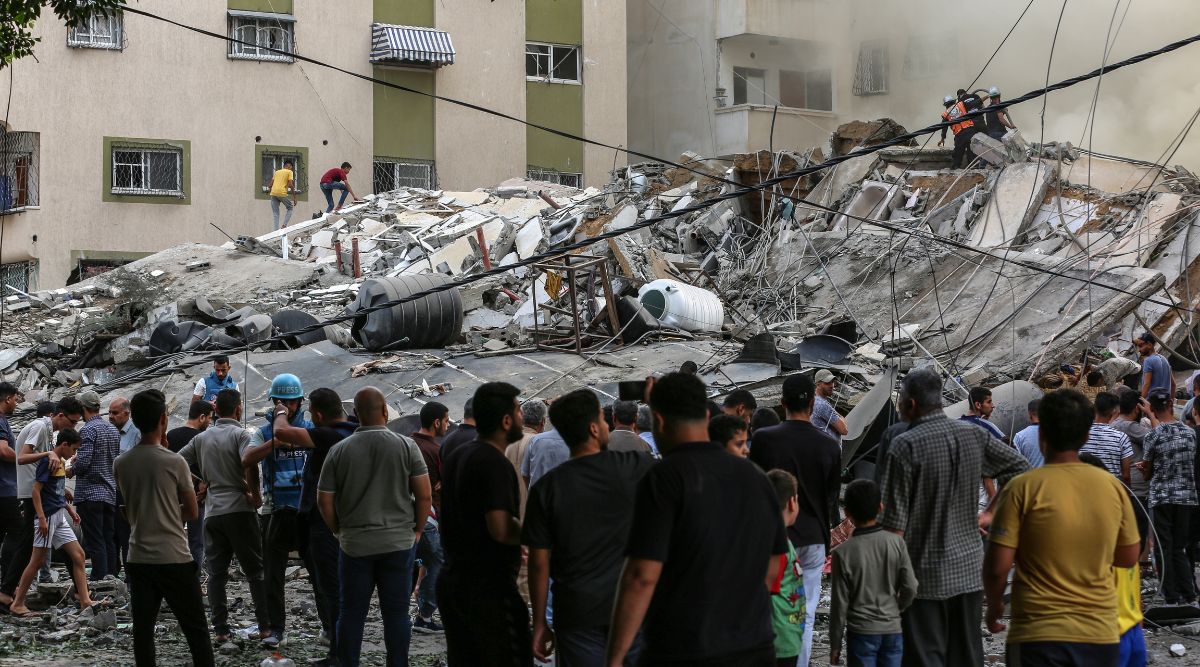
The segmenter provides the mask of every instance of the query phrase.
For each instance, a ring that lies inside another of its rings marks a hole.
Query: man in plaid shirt
[[[1144,475],[1150,479],[1150,504],[1156,536],[1156,556],[1163,582],[1161,591],[1168,605],[1193,603],[1196,597],[1191,565],[1187,555],[1190,527],[1199,502],[1195,477],[1196,445],[1194,430],[1175,419],[1173,401],[1167,389],[1156,388],[1149,391],[1148,402],[1159,424],[1144,436]]]
[[[116,484],[113,472],[113,462],[120,452],[120,433],[113,425],[100,417],[100,399],[96,392],[86,391],[77,396],[84,409],[84,425],[79,431],[82,443],[76,455],[72,474],[77,478],[74,495],[75,505],[80,518],[85,553],[92,563],[90,578],[94,580],[102,579],[109,574],[116,576],[120,566],[116,538]]]
[[[1021,454],[976,425],[947,417],[942,409],[942,378],[931,368],[911,370],[900,384],[899,409],[909,428],[892,439],[883,465],[883,527],[904,537],[919,585],[916,601],[902,614],[905,663],[932,667],[983,665],[981,626],[983,548],[979,529],[978,490],[981,478],[993,478],[1002,484],[1030,467]]]

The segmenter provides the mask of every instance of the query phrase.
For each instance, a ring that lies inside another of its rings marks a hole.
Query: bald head
[[[108,412],[110,422],[119,429],[123,428],[128,422],[130,418],[130,404],[129,399],[119,396],[113,399],[110,403]]]
[[[356,415],[361,425],[366,426],[382,426],[387,424],[388,416],[386,400],[382,392],[374,387],[366,387],[355,393],[354,404]]]

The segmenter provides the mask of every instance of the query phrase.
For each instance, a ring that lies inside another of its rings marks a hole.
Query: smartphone
[[[645,400],[646,386],[646,380],[638,380],[634,381],[623,381],[618,383],[618,399],[624,401],[636,401],[640,402]]]

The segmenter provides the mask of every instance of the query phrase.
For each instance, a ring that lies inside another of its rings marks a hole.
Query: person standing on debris
[[[111,399],[108,414],[109,421],[118,431],[120,435],[120,453],[124,453],[141,441],[141,433],[130,419],[129,399],[121,396]],[[130,533],[130,527],[122,510],[123,506],[123,499],[118,488],[116,495],[117,501],[117,511],[115,517],[117,547],[120,561],[114,574],[119,573],[127,558]]]
[[[320,178],[320,187],[326,199],[328,206],[326,210],[327,213],[341,210],[348,194],[351,198],[351,202],[355,201],[357,197],[348,181],[348,176],[352,167],[349,162],[343,162],[340,167],[331,168]],[[341,190],[340,198],[335,208],[333,201],[333,190]]]
[[[747,443],[748,430],[745,422],[738,416],[727,414],[721,414],[710,419],[708,425],[709,438],[713,442],[723,447],[727,452],[742,458],[747,458],[749,454]]]
[[[609,435],[607,449],[615,452],[634,451],[649,454],[651,450],[647,442],[639,437],[637,431],[637,418],[638,406],[635,401],[623,401],[617,400],[612,405],[613,429]]]
[[[415,555],[426,571],[419,584],[417,614],[413,620],[413,630],[422,633],[440,633],[444,628],[432,619],[437,608],[436,593],[436,583],[444,562],[444,558],[438,526],[438,520],[441,504],[441,472],[442,468],[441,449],[437,439],[445,436],[449,425],[449,409],[441,403],[431,401],[423,406],[420,412],[421,428],[412,435],[424,459],[432,491],[432,508],[425,522],[423,536],[416,546]]]
[[[199,564],[193,560],[183,528],[184,523],[198,518],[199,511],[189,466],[182,457],[160,445],[168,423],[166,399],[160,391],[152,389],[135,394],[131,400],[132,420],[143,436],[138,444],[118,457],[114,467],[118,487],[126,501],[125,510],[131,529],[129,560],[126,564],[126,577],[129,587],[133,620],[135,663],[140,666],[156,665],[154,634],[161,602],[165,600],[188,642],[193,665],[210,666],[214,664],[213,649],[208,635],[198,575]]]
[[[981,572],[983,552],[979,526],[978,485],[980,478],[989,477],[1005,483],[1030,467],[1020,453],[975,425],[947,417],[942,408],[943,379],[932,368],[910,370],[901,383],[898,408],[909,427],[892,439],[885,461],[882,488],[883,511],[880,525],[904,538],[919,583],[916,601],[902,614],[905,659],[913,664],[935,667],[984,664],[980,619],[982,613]]]
[[[265,647],[276,648],[283,637],[286,626],[286,606],[284,596],[284,577],[290,551],[297,550],[309,571],[313,569],[298,516],[304,468],[309,450],[290,446],[274,439],[273,430],[278,415],[287,415],[288,424],[300,429],[312,428],[314,424],[304,417],[303,402],[304,393],[299,377],[284,372],[272,380],[269,396],[274,405],[265,416],[266,423],[251,434],[250,447],[242,454],[242,465],[248,468],[256,468],[261,464],[261,474],[266,492],[264,505],[269,509],[268,521],[263,545],[265,586],[267,594],[267,612],[270,619],[270,634],[262,640]]]
[[[638,482],[655,463],[648,453],[604,450],[609,433],[598,398],[590,389],[580,389],[560,397],[550,407],[551,422],[571,449],[571,459],[546,475],[532,490],[527,513],[522,529],[522,543],[529,548],[530,585],[533,611],[533,653],[540,660],[547,660],[552,652],[563,665],[602,666],[614,598],[623,562],[623,551],[633,517],[633,509]],[[545,614],[550,586],[553,585],[554,625],[551,631]],[[632,665],[636,659],[636,648],[625,660]]]
[[[337,630],[338,658],[343,667],[358,667],[364,626],[373,593],[378,589],[388,666],[407,666],[411,630],[409,612],[414,545],[420,541],[432,505],[430,480],[423,456],[415,441],[387,429],[388,411],[385,396],[375,386],[358,390],[353,401],[361,427],[330,450],[321,468],[318,486],[317,502],[324,520],[339,540],[340,610]]]
[[[723,401],[722,406],[722,412],[728,415],[732,415],[744,420],[748,427],[753,413],[757,408],[757,402],[752,393],[747,390],[741,389],[736,389],[728,394]]]
[[[328,656],[316,665],[336,665],[338,652],[336,629],[339,616],[339,543],[321,515],[317,502],[320,473],[329,452],[334,446],[354,433],[359,425],[357,419],[346,417],[340,396],[332,389],[320,388],[310,393],[309,402],[314,426],[310,428],[293,427],[284,408],[275,413],[273,435],[277,441],[296,447],[307,449],[298,517],[302,526],[301,532],[307,532],[307,555],[314,569],[310,571],[310,580],[323,632],[329,643]]]
[[[121,435],[115,426],[100,417],[100,396],[93,391],[85,391],[76,396],[83,407],[84,426],[79,431],[82,441],[72,471],[76,478],[74,495],[75,505],[80,516],[83,535],[83,547],[92,565],[90,576],[91,580],[99,580],[110,574],[115,576],[119,569],[118,551],[116,537],[117,492],[113,474],[113,462],[119,453]]]
[[[1094,403],[1094,419],[1085,445],[1079,451],[1097,456],[1103,463],[1106,469],[1124,483],[1129,484],[1131,480],[1130,474],[1134,453],[1131,441],[1125,434],[1109,425],[1117,415],[1119,408],[1119,399],[1111,393],[1103,392],[1096,396]]]
[[[184,425],[168,431],[166,435],[169,451],[179,453],[194,437],[208,428],[213,412],[213,405],[206,400],[194,400],[189,407],[188,418]],[[186,527],[189,549],[194,560],[201,569],[204,562],[204,536],[203,532],[204,512],[204,504],[200,503],[197,517],[187,521]],[[192,468],[192,473],[198,479],[198,470]]]
[[[473,411],[473,400],[469,397],[463,406],[463,421],[454,429],[449,431],[442,441],[441,446],[441,457],[443,461],[459,447],[476,441],[477,433]]]
[[[841,437],[848,434],[848,429],[843,418],[837,413],[830,399],[836,390],[836,377],[827,369],[820,369],[814,376],[816,394],[811,419],[812,424],[823,431],[836,441],[840,442]]]
[[[1193,430],[1175,419],[1172,399],[1165,389],[1155,387],[1147,400],[1159,424],[1144,437],[1143,473],[1150,479],[1150,506],[1156,541],[1155,561],[1159,568],[1162,581],[1161,593],[1168,605],[1189,604],[1197,600],[1191,566],[1187,556],[1193,518],[1199,504],[1195,474],[1196,451],[1196,436]]]
[[[507,383],[491,382],[479,386],[472,399],[479,439],[473,444],[455,450],[443,459],[440,527],[446,562],[438,580],[437,597],[445,632],[449,667],[494,667],[532,664],[532,643],[528,610],[515,585],[520,559],[521,524],[518,518],[518,478],[503,453],[508,445],[522,438],[522,415],[517,399],[520,389]]]
[[[1155,351],[1156,340],[1153,334],[1147,331],[1133,340],[1142,359],[1142,378],[1140,386],[1140,392],[1143,397],[1149,398],[1150,392],[1155,389],[1168,390],[1168,397],[1174,398],[1176,394],[1176,383],[1168,361],[1165,357]]]
[[[293,162],[289,159],[284,161],[283,167],[274,172],[271,181],[269,195],[273,218],[273,226],[276,231],[281,228],[279,220],[279,206],[285,206],[286,212],[282,227],[287,228],[296,203],[296,186]]]
[[[771,606],[764,568],[788,553],[787,535],[774,489],[763,473],[748,461],[732,456],[708,439],[708,421],[704,383],[696,376],[672,372],[650,384],[649,397],[655,436],[665,456],[644,475],[638,486],[624,566],[613,611],[605,665],[617,667],[623,663],[641,630],[643,646],[640,664],[710,664],[775,667]]]
[[[0,382],[0,459],[3,463],[0,467],[0,540],[4,541],[0,553],[0,578],[7,582],[11,577],[11,571],[24,568],[25,562],[17,562],[24,532],[21,526],[22,517],[18,500],[18,485],[16,465],[17,461],[17,444],[9,423],[9,417],[25,397],[16,386],[8,382]],[[5,600],[3,596],[0,600],[6,604],[12,600]]]
[[[841,483],[841,454],[839,444],[811,422],[817,393],[815,383],[808,375],[795,374],[787,377],[782,386],[782,403],[787,412],[787,420],[776,426],[757,431],[748,459],[765,471],[780,469],[795,476],[799,482],[800,514],[787,531],[790,542],[795,547],[803,572],[807,608],[803,643],[799,664],[807,664],[811,657],[817,604],[820,597],[820,583],[831,536],[831,527],[839,522],[837,504]]]
[[[966,413],[960,419],[980,427],[986,431],[993,437],[1002,441],[1006,439],[1006,434],[998,427],[989,420],[994,410],[994,405],[991,390],[985,387],[978,386],[970,388],[969,395],[969,406]]]
[[[969,147],[971,138],[979,129],[976,124],[976,120],[964,117],[968,112],[966,104],[953,96],[947,95],[944,99],[944,105],[947,109],[942,114],[942,120],[951,124],[949,128],[954,134],[954,144],[951,168],[956,169],[962,168],[964,158]],[[941,131],[941,137],[938,143],[939,148],[944,146],[947,128],[943,127]]]
[[[270,628],[262,566],[262,535],[255,510],[261,503],[260,492],[256,484],[251,485],[241,459],[250,445],[250,436],[240,423],[242,412],[241,394],[238,390],[226,389],[217,394],[215,410],[218,419],[205,431],[197,435],[179,452],[190,467],[199,471],[206,503],[204,524],[206,563],[209,577],[208,594],[216,643],[223,644],[231,640],[226,591],[231,560],[236,554],[239,565],[247,580],[260,637],[268,637]]]
[[[1008,130],[1017,130],[1016,126],[1012,122],[1006,109],[993,109],[1001,103],[1001,95],[999,89],[994,86],[987,90],[988,98],[988,103],[985,107],[984,124],[985,130],[989,137],[1001,140]]]
[[[213,403],[218,392],[224,389],[238,389],[238,384],[232,377],[230,373],[230,361],[228,356],[221,355],[214,359],[212,373],[198,380],[193,392],[192,402],[201,401]]]
[[[982,570],[987,602],[986,624],[991,633],[1003,632],[1004,599],[1009,573],[1015,568],[1012,590],[1012,612],[1007,635],[1007,663],[1015,665],[1117,665],[1120,638],[1117,625],[1117,601],[1113,569],[1136,566],[1140,549],[1138,532],[1132,507],[1120,482],[1080,460],[1080,449],[1088,439],[1093,410],[1086,398],[1077,391],[1066,390],[1045,396],[1039,407],[1040,437],[1047,465],[1019,476],[1006,485],[997,502]],[[977,628],[977,617],[962,618]]]
[[[1110,423],[1111,427],[1123,433],[1129,438],[1133,451],[1133,463],[1130,470],[1130,489],[1135,499],[1134,510],[1139,519],[1139,527],[1148,519],[1147,512],[1149,505],[1149,479],[1137,463],[1144,459],[1144,437],[1158,424],[1147,401],[1139,395],[1136,391],[1122,385],[1119,389],[1120,415]],[[1148,425],[1142,423],[1143,416],[1148,419]]]
[[[1029,463],[1031,468],[1041,468],[1044,464],[1044,456],[1041,451],[1039,437],[1038,410],[1041,399],[1034,399],[1027,405],[1027,409],[1030,425],[1013,436],[1013,445]]]
[[[796,667],[802,648],[807,605],[803,581],[803,572],[794,547],[788,542],[787,554],[772,560],[768,570],[769,589],[771,594],[772,623],[775,635],[774,646],[777,667]],[[779,501],[783,526],[790,526],[799,514],[798,481],[791,473],[776,469],[766,473]]]

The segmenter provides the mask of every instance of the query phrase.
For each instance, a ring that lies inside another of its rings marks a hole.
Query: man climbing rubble
[[[971,138],[979,129],[974,119],[964,118],[972,109],[968,106],[968,99],[973,103],[980,99],[973,94],[968,95],[965,90],[960,90],[958,97],[947,95],[944,99],[944,105],[946,109],[941,116],[944,121],[952,123],[949,129],[954,133],[954,144],[951,168],[956,169],[963,168],[963,159],[970,145]],[[940,147],[944,146],[947,128],[943,127],[938,145]]]
[[[987,111],[984,116],[984,125],[986,133],[991,137],[1000,140],[1008,131],[1017,129],[1008,114],[1006,109],[994,109],[1001,101],[1000,90],[994,86],[987,90],[988,98],[988,104],[984,107]]]

